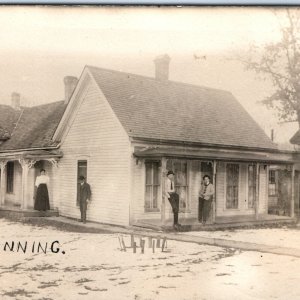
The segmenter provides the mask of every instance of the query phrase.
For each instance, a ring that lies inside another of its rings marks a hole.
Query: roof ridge
[[[156,78],[138,74],[120,71],[118,70],[108,69],[96,66],[88,65],[86,65],[87,68],[96,69],[103,71],[119,73],[121,74],[133,76],[148,80],[153,81],[159,84],[163,84],[165,85],[166,83],[180,85],[191,87],[204,90],[203,89],[211,91],[215,91],[232,94],[230,91],[225,90],[211,87],[203,86],[198,85],[185,82],[176,81],[172,80],[168,80],[164,81],[158,80]]]

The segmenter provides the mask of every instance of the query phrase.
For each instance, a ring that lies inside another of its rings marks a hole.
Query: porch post
[[[212,222],[215,223],[216,213],[216,189],[217,191],[216,186],[216,171],[217,163],[215,159],[213,162],[213,180],[214,190],[213,205],[212,218]]]
[[[19,159],[19,161],[22,167],[22,184],[21,203],[21,209],[27,209],[28,205],[28,177],[29,169],[34,165],[36,161],[33,160]]]
[[[256,163],[256,189],[255,206],[255,216],[256,220],[258,220],[259,214],[259,163]]]
[[[1,176],[0,187],[0,206],[2,206],[4,205],[5,189],[5,177],[4,179],[5,174],[5,170],[7,162],[8,161],[0,161]]]
[[[161,182],[162,198],[161,207],[161,222],[163,226],[165,223],[165,185],[166,177],[165,179],[166,171],[166,158],[164,157],[162,157],[161,166]]]
[[[294,165],[292,165],[291,184],[291,200],[290,215],[293,219],[294,216],[295,194],[295,169]]]

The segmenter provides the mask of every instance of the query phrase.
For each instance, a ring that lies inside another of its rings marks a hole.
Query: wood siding
[[[77,109],[73,113],[72,123],[68,124],[69,130],[62,144],[61,149],[64,154],[63,158],[59,161],[59,168],[55,171],[59,180],[55,181],[54,199],[54,203],[59,206],[60,215],[76,218],[80,217],[79,207],[76,206],[77,181],[77,160],[87,160],[87,182],[90,184],[92,192],[92,200],[88,207],[87,216],[87,220],[113,224],[128,225],[129,221],[130,185],[130,146],[129,139],[123,128],[113,113],[106,100],[94,83],[91,80],[88,84],[87,89],[79,101]]]

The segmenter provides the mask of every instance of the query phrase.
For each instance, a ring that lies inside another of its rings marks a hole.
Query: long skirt
[[[37,189],[36,197],[34,207],[35,210],[43,211],[48,210],[50,209],[49,198],[48,189],[46,184],[39,184],[38,188]]]

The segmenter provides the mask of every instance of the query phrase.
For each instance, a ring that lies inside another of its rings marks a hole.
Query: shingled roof
[[[61,101],[33,107],[27,107],[16,110],[6,105],[0,105],[0,126],[10,134],[10,138],[0,144],[0,151],[24,149],[41,148],[47,147],[52,145],[51,140],[54,132],[57,127],[65,109],[64,101]]]
[[[233,146],[262,149],[277,149],[276,145],[271,141],[230,92],[171,81],[162,81],[143,76],[88,66],[89,70],[125,129],[130,137],[153,139],[163,141],[174,141],[200,143],[206,145]],[[5,105],[0,105],[0,133],[3,141],[0,145],[0,151],[24,149],[45,148],[53,145],[51,140],[65,109],[64,100],[53,103],[17,110]],[[8,132],[10,138],[6,140]]]
[[[277,147],[268,137],[230,92],[171,81],[161,81],[153,78],[88,66],[88,68],[129,136],[139,138],[144,138],[167,141],[180,141],[225,146],[233,146],[263,149],[277,149]]]

